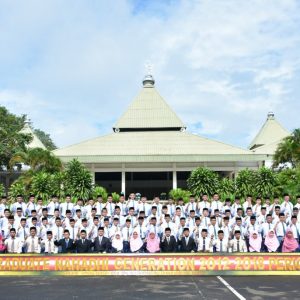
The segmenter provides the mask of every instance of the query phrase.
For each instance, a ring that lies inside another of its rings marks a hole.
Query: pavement
[[[276,299],[287,300],[300,299],[299,276],[223,276],[219,278],[215,276],[116,276],[90,277],[81,276],[69,277],[58,276],[24,277],[1,277],[0,279],[0,300],[77,300],[82,299],[86,300],[109,299],[119,300],[136,299],[150,300],[163,299],[190,299],[225,300],[244,299],[263,300]]]

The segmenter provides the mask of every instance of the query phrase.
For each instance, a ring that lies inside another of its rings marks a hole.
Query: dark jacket
[[[168,244],[167,239],[168,238],[164,238],[164,240],[161,240],[160,244],[161,252],[176,252],[177,248],[177,244],[176,240],[174,236],[170,236],[170,240]]]
[[[66,241],[65,239],[61,239],[57,241],[54,241],[54,244],[57,246],[61,246],[61,252],[64,253],[73,253],[75,252],[75,248],[74,241],[73,239],[69,239],[68,244],[67,246]]]
[[[195,251],[196,247],[196,245],[194,239],[191,237],[189,237],[188,244],[186,244],[186,242],[185,237],[182,237],[182,238],[179,244],[180,244],[180,252],[188,252]]]
[[[99,235],[98,237],[94,239],[94,243],[93,244],[94,248],[94,252],[100,253],[104,252],[108,253],[110,251],[111,245],[110,240],[107,238],[103,236],[102,238],[101,245],[99,242]]]
[[[75,241],[75,246],[77,254],[78,253],[87,253],[91,252],[92,243],[91,240],[87,239],[84,240],[84,244],[82,241],[82,239],[79,239]]]

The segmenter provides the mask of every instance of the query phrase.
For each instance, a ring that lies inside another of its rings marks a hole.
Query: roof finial
[[[146,87],[153,87],[155,83],[155,81],[152,74],[153,68],[153,64],[151,64],[148,60],[145,64],[146,72],[147,75],[144,77],[143,82],[143,86]]]
[[[274,116],[274,112],[270,112],[272,111],[268,112],[267,118],[270,119],[274,119],[275,115]]]
[[[31,124],[32,123],[30,118],[26,115],[25,117],[24,124],[30,126]]]

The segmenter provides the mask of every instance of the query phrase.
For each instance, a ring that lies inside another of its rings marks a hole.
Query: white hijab
[[[112,247],[115,248],[118,252],[123,250],[123,239],[121,233],[122,232],[116,232],[112,240]]]

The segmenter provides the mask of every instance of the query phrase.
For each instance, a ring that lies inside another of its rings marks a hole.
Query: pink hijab
[[[280,245],[278,240],[276,236],[274,230],[270,230],[266,236],[265,241],[265,245],[268,249],[269,252],[274,252],[278,249],[279,245]],[[270,232],[271,234],[272,231],[274,234],[275,235],[271,236]]]
[[[293,233],[291,229],[287,229],[286,234],[284,238],[282,249],[282,252],[294,252],[299,246],[297,240],[294,238]],[[290,238],[286,235],[290,232],[292,233],[292,236]]]
[[[250,252],[260,252],[261,248],[262,239],[260,234],[255,230],[251,232],[250,235],[249,243],[250,247],[249,248]],[[253,236],[256,232],[257,238],[253,238]]]
[[[130,248],[131,252],[135,252],[139,250],[143,246],[143,242],[138,231],[134,231],[130,238]],[[135,239],[134,237],[134,233],[137,233],[137,237]]]
[[[158,237],[156,236],[154,231],[152,231],[148,234],[147,241],[147,249],[150,253],[154,253],[160,251],[160,241]],[[154,235],[154,237],[152,238],[150,237]]]
[[[0,233],[0,251],[4,251],[6,248],[6,247],[3,240],[3,237]]]

